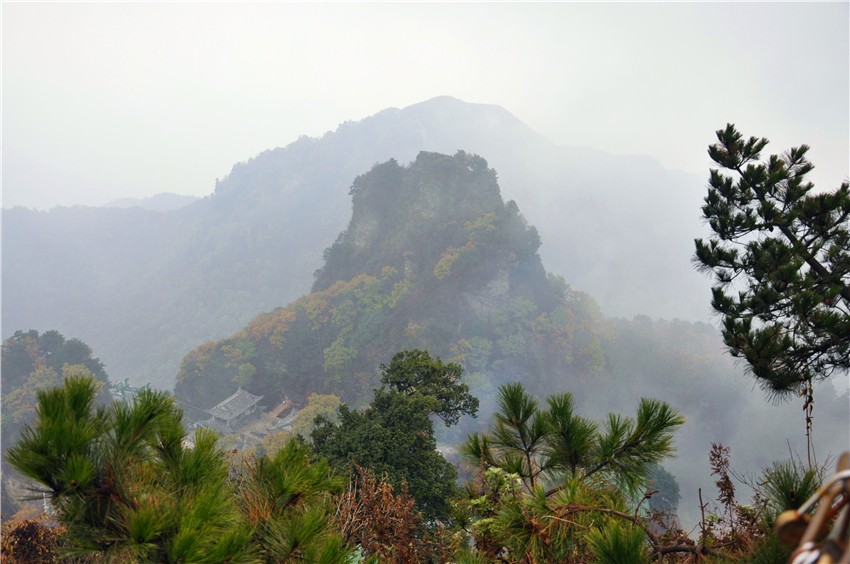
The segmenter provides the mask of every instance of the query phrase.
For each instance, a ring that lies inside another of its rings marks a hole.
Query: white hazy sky
[[[264,150],[288,144],[302,134],[318,136],[347,120],[358,120],[388,107],[402,107],[444,94],[470,102],[498,104],[558,144],[587,146],[613,153],[653,155],[666,167],[707,174],[706,150],[715,130],[732,121],[747,135],[768,136],[774,153],[805,142],[812,146],[813,180],[819,188],[834,188],[848,176],[850,84],[848,3],[657,3],[473,4],[123,3],[2,3],[2,206],[100,205],[115,198],[169,192],[206,196],[233,165]]]

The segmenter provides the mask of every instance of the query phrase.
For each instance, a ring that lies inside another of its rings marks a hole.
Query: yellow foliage
[[[464,226],[471,238],[476,232],[483,231],[494,231],[496,228],[494,223],[497,218],[497,214],[495,212],[491,212],[482,215],[474,221],[466,222]]]
[[[16,425],[29,420],[33,417],[37,403],[37,392],[59,385],[60,381],[59,377],[53,369],[46,366],[42,366],[35,369],[28,377],[23,385],[9,392],[3,392],[3,405],[4,421],[8,415],[12,423]]]
[[[290,308],[281,308],[269,313],[261,314],[251,322],[247,328],[248,335],[254,340],[265,339],[276,348],[282,348],[285,340],[285,335],[297,319],[297,312]]]
[[[342,402],[338,396],[331,394],[317,394],[313,393],[308,396],[307,403],[298,413],[295,417],[292,423],[292,430],[293,434],[299,435],[305,439],[309,439],[314,427],[314,421],[317,416],[323,416],[333,423],[338,423],[338,409]]]
[[[440,258],[435,265],[434,270],[434,276],[441,280],[451,273],[451,269],[454,263],[465,253],[473,250],[477,247],[473,241],[469,241],[461,247],[457,248],[453,247],[449,247],[445,250]]]

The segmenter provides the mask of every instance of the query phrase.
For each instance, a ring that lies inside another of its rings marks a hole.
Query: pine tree
[[[307,445],[293,440],[272,456],[251,457],[235,468],[218,444],[218,434],[204,428],[196,429],[193,445],[188,442],[180,411],[168,393],[143,389],[131,403],[113,402],[109,408],[95,405],[96,383],[90,376],[70,376],[62,386],[39,392],[36,424],[25,427],[21,440],[8,452],[11,465],[42,486],[60,523],[67,529],[62,550],[71,555],[97,554],[110,562],[276,562],[298,560],[329,563],[345,561],[352,553],[333,525],[333,495],[343,492],[344,480],[334,476],[325,460],[311,461]]]
[[[732,124],[716,132],[718,142],[710,146],[707,153],[720,169],[712,169],[703,214],[714,234],[707,240],[697,239],[695,259],[698,269],[715,274],[712,306],[722,317],[724,342],[733,356],[745,359],[751,373],[765,390],[778,397],[796,393],[805,399],[807,433],[811,433],[812,383],[850,370],[850,190],[846,181],[834,192],[815,193],[806,176],[814,166],[805,158],[809,148],[804,145],[761,161],[760,153],[768,143],[767,139],[744,138]]]
[[[673,453],[673,432],[684,423],[684,418],[664,402],[642,398],[634,419],[611,413],[603,425],[575,414],[571,395],[567,393],[550,396],[543,407],[519,383],[501,386],[498,393],[498,407],[491,434],[472,434],[461,450],[470,463],[480,465],[480,479],[465,486],[465,498],[457,503],[459,520],[472,535],[478,551],[495,559],[506,553],[508,560],[534,562],[596,561],[643,562],[648,553],[647,538],[654,550],[660,545],[645,521],[637,516],[641,488],[647,485],[655,465]]]
[[[186,446],[181,413],[167,393],[143,389],[132,403],[115,402],[108,408],[95,406],[97,385],[90,376],[74,376],[65,380],[63,386],[38,393],[38,417],[33,427],[25,427],[21,440],[9,450],[9,462],[23,474],[42,485],[60,522],[68,529],[68,552],[80,554],[100,553],[105,558],[120,561],[202,562],[257,561],[250,546],[251,530],[239,517],[234,488],[227,482],[229,466],[213,432],[199,428],[193,449]]]
[[[476,415],[479,400],[469,394],[468,387],[460,381],[462,367],[451,363],[445,364],[438,358],[433,358],[425,351],[413,350],[396,353],[389,365],[382,365],[382,386],[376,390],[372,403],[364,411],[353,411],[343,404],[339,410],[339,425],[320,419],[311,436],[314,451],[329,460],[341,473],[355,465],[364,467],[379,476],[386,476],[388,482],[399,491],[405,483],[427,521],[446,518],[450,512],[449,500],[456,491],[456,469],[436,449],[432,416],[440,417],[447,425],[455,424],[463,414]]]
[[[495,413],[492,434],[472,434],[462,448],[462,453],[473,464],[483,463],[488,467],[498,467],[519,477],[529,492],[540,485],[548,488],[547,496],[554,494],[567,482],[603,479],[628,494],[635,493],[646,484],[655,465],[673,453],[673,432],[684,423],[684,418],[666,403],[642,397],[634,419],[615,414],[609,414],[604,426],[575,414],[572,397],[569,393],[551,395],[544,410],[519,382],[500,386],[498,393],[499,412]]]
[[[266,562],[283,562],[304,561],[318,563],[346,562],[353,553],[333,523],[333,494],[341,494],[346,480],[334,475],[325,460],[310,461],[308,446],[301,441],[291,440],[272,456],[245,459],[236,473],[236,484],[242,516],[254,532],[253,539]]]

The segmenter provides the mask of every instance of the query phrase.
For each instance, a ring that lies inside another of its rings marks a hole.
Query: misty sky
[[[358,120],[388,107],[402,107],[446,94],[469,102],[498,104],[560,145],[586,145],[616,154],[651,154],[667,167],[708,174],[705,149],[715,130],[732,121],[747,135],[767,136],[775,153],[805,142],[810,145],[816,186],[832,189],[848,176],[849,125],[848,3],[534,4],[390,4],[2,3],[2,206],[99,205],[117,198],[168,192],[208,195],[233,164],[306,135],[318,136],[347,120]]]

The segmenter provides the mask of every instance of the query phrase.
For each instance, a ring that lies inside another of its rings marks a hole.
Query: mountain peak
[[[465,226],[488,214],[495,216],[506,213],[495,174],[483,158],[460,151],[453,156],[423,150],[409,166],[402,166],[394,159],[375,166],[367,173],[356,177],[350,190],[352,197],[352,216],[348,227],[326,252],[326,264],[318,273],[314,289],[324,289],[337,280],[349,279],[361,273],[376,275],[386,266],[400,268],[412,261],[432,268],[446,247],[467,245],[469,234]]]
[[[537,326],[535,320],[553,319],[571,323],[574,318],[592,319],[592,303],[566,299],[570,291],[561,283],[547,276],[537,253],[541,242],[536,229],[527,225],[514,201],[503,202],[495,172],[482,157],[461,151],[452,155],[423,151],[407,166],[391,159],[356,177],[351,187],[352,210],[350,224],[324,253],[325,265],[317,271],[313,292],[286,306],[259,316],[231,338],[199,347],[185,358],[175,391],[194,405],[212,405],[237,386],[227,351],[242,347],[244,364],[237,369],[254,394],[285,388],[290,395],[323,389],[359,402],[374,384],[377,363],[390,351],[408,347],[427,348],[445,357],[463,350],[479,359],[482,364],[509,377],[514,369],[535,370],[524,350],[534,342],[557,342],[556,352],[572,345],[561,338],[570,334],[565,325]],[[560,366],[560,354],[543,354],[541,365]]]

